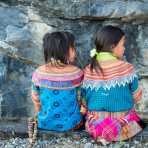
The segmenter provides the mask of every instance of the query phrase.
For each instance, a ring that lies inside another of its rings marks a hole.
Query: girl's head
[[[43,44],[44,54],[44,58],[46,63],[51,62],[52,64],[59,65],[67,64],[72,63],[75,57],[74,39],[74,37],[71,33],[67,32],[53,32],[51,33],[47,33],[43,38]]]
[[[96,36],[95,41],[96,48],[98,53],[101,52],[110,52],[114,54],[116,56],[120,58],[123,56],[124,52],[124,45],[125,35],[124,33],[120,28],[112,26],[105,26],[105,27],[101,29],[101,30],[97,32]]]
[[[122,58],[122,57],[124,53],[124,49],[125,35],[123,31],[119,28],[114,26],[109,26],[111,25],[104,27],[96,33],[95,40],[95,44],[97,53],[103,52],[109,52],[111,53],[118,58]],[[97,54],[91,59],[91,70],[95,69],[97,71],[98,67],[101,71],[101,68],[99,64],[98,63],[97,58]]]

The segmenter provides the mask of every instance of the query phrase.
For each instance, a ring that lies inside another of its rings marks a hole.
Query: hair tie
[[[94,47],[91,51],[90,49],[90,57],[93,58],[97,53],[97,51]]]

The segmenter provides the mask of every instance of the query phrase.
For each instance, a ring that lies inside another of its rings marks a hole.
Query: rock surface
[[[104,25],[111,24],[121,27],[126,32],[126,50],[125,54],[128,61],[134,64],[141,79],[141,84],[144,86],[143,101],[144,106],[138,108],[144,107],[146,112],[148,112],[147,108],[148,106],[148,82],[148,64],[147,60],[148,56],[148,0],[103,0],[47,0],[7,0],[3,1],[1,0],[0,3],[0,72],[0,117],[22,117],[31,116],[33,113],[33,105],[30,96],[31,80],[31,76],[36,64],[40,64],[44,63],[42,52],[42,38],[45,33],[60,30],[66,30],[72,32],[76,37],[76,45],[78,53],[77,63],[80,67],[84,67],[89,61],[89,50],[94,47],[93,38],[96,31]]]

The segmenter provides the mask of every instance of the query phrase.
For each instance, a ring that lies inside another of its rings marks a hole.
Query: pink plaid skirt
[[[134,109],[133,109],[128,112],[118,112],[114,113],[108,112],[88,112],[87,114],[86,129],[91,136],[95,139],[100,137],[108,141],[120,141],[128,139],[134,136],[142,130],[142,129],[138,123],[136,122],[140,121],[140,119]]]

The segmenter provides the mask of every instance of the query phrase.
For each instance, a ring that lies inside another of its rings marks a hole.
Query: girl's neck
[[[117,57],[112,54],[114,53],[108,52],[101,52],[97,53],[97,60],[99,61],[112,60],[117,60]]]
[[[67,64],[62,63],[60,60],[57,60],[53,58],[51,58],[50,62],[47,63],[48,66],[54,67],[58,68],[57,67],[61,68],[59,67],[65,67]]]
[[[61,63],[54,63],[50,62],[46,64],[48,66],[46,67],[59,68],[63,68],[67,66],[67,64]]]
[[[45,71],[51,73],[59,74],[64,73],[69,73],[70,71],[70,73],[77,70],[77,67],[74,66],[69,64],[68,66],[68,64],[62,65],[54,65],[50,63],[47,63],[44,67]]]
[[[66,64],[63,63],[59,61],[57,62],[50,62],[46,64],[46,67],[50,68],[49,67],[52,69],[59,69],[68,68],[75,67],[72,63]]]

